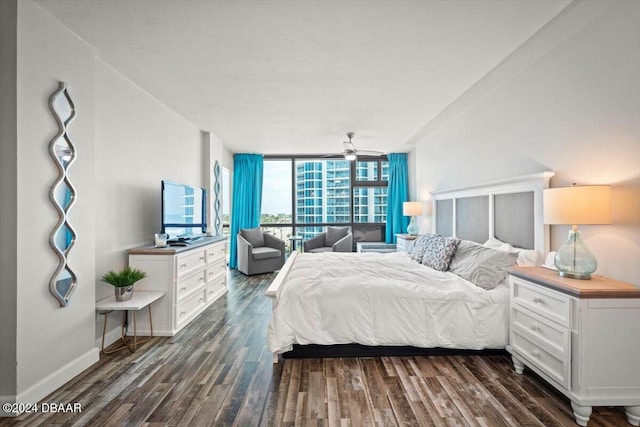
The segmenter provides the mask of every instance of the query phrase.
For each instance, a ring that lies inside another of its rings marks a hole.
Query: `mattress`
[[[278,291],[268,331],[268,346],[273,353],[281,353],[291,350],[293,344],[319,344],[326,345],[355,343],[369,346],[390,345],[428,348],[483,349],[499,349],[505,347],[508,339],[509,289],[506,283],[498,284],[493,290],[486,290],[450,272],[439,272],[415,262],[404,252],[389,253],[340,253],[298,254]]]

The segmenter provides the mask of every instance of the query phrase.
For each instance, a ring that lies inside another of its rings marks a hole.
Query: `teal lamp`
[[[560,276],[578,279],[590,279],[592,274],[597,268],[597,261],[583,241],[578,225],[611,224],[610,186],[578,186],[574,184],[570,187],[545,189],[543,193],[544,219],[545,224],[559,224],[572,225],[567,241],[557,250],[554,262]]]
[[[411,216],[411,221],[407,228],[407,234],[412,235],[417,235],[419,232],[419,227],[417,223],[416,216],[422,215],[423,211],[423,204],[420,202],[403,202],[403,216]]]

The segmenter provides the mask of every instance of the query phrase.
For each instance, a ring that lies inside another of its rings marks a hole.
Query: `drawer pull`
[[[220,268],[222,269],[226,269],[226,265],[221,265]]]
[[[540,326],[536,324],[531,324],[530,328],[534,331],[536,331],[540,330]]]
[[[531,350],[531,353],[534,357],[539,358],[540,354],[538,350],[534,348],[534,349]]]
[[[536,297],[533,298],[533,302],[537,304],[542,303],[542,298],[536,296]]]
[[[185,287],[181,287],[180,290],[182,292],[186,291],[187,288]]]
[[[203,298],[199,298],[199,302],[204,302],[205,299]]]
[[[180,263],[180,268],[186,268],[187,266],[187,264],[185,263],[181,264]]]
[[[199,277],[199,281],[202,282],[206,281],[205,280],[203,277]]]
[[[219,250],[221,251],[219,252],[224,253],[225,252],[225,248],[223,248]]]
[[[203,256],[199,257],[199,260],[204,260],[205,258],[206,257]]]
[[[187,312],[183,311],[180,313],[180,317],[184,316],[186,313]]]

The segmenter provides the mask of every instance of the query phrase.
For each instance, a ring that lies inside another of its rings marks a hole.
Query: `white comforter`
[[[293,344],[336,344],[357,343],[365,345],[407,345],[426,348],[492,349],[505,347],[508,336],[508,285],[502,284],[489,292],[451,273],[439,272],[419,264],[409,258],[405,252],[389,253],[337,253],[299,254],[279,291],[268,331],[268,344],[271,352],[280,353],[291,350]]]

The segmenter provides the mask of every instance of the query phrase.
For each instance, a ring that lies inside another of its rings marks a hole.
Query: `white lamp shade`
[[[544,224],[567,224],[572,225],[595,224],[611,224],[611,205],[610,186],[574,186],[570,187],[547,189],[543,190]]]
[[[423,211],[423,206],[422,202],[403,202],[403,215],[406,216],[418,216],[422,215]]]

